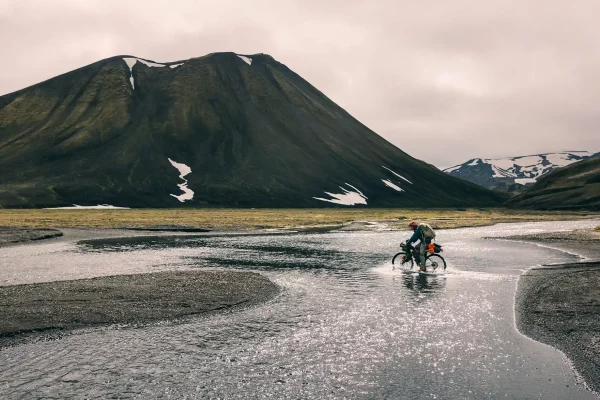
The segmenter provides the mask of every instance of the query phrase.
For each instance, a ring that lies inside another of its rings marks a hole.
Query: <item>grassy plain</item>
[[[55,210],[33,209],[0,209],[0,226],[12,226],[44,228],[153,228],[161,226],[182,226],[223,231],[264,229],[268,228],[337,227],[356,221],[380,221],[392,228],[404,229],[410,219],[429,223],[435,228],[451,228],[473,226],[481,226],[504,222],[514,222],[582,219],[599,215],[595,214],[560,212],[543,212],[524,210],[490,209],[430,209],[426,210],[408,209],[346,209],[330,208],[328,209],[146,209],[112,210]]]

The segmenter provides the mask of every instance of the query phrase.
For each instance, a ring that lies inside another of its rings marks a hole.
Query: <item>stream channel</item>
[[[80,241],[70,238],[1,249],[0,286],[110,275],[196,268],[226,268],[261,272],[282,288],[281,294],[269,302],[254,307],[180,322],[163,322],[140,327],[112,327],[87,330],[56,340],[34,342],[0,350],[0,398],[71,398],[254,398],[325,399],[329,398],[454,399],[598,399],[584,385],[561,352],[521,335],[515,327],[514,296],[519,275],[529,267],[549,263],[573,262],[578,256],[532,244],[481,239],[486,236],[501,236],[594,227],[599,221],[581,221],[508,224],[438,231],[437,241],[442,244],[449,267],[445,276],[423,277],[392,271],[391,257],[410,232],[349,232],[248,235],[203,235],[106,238]]]

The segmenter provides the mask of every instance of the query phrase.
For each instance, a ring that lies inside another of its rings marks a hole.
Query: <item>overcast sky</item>
[[[163,62],[201,56],[211,52],[268,53],[310,82],[366,125],[408,153],[442,168],[476,157],[490,158],[567,150],[600,151],[600,78],[600,0],[557,1],[553,0],[379,0],[173,0],[165,1],[137,0],[0,0],[0,96],[106,57],[124,53]]]

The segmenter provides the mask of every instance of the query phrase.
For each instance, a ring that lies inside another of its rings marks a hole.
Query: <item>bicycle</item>
[[[408,250],[409,247],[403,241],[400,245],[402,251],[394,255],[392,259],[393,270],[395,270],[397,266],[407,271],[412,271],[416,261],[416,265],[420,267],[420,255],[418,250],[410,245],[411,251]],[[425,272],[430,273],[443,273],[447,267],[445,259],[437,253],[443,252],[442,246],[436,243],[436,244],[429,244],[425,260]]]

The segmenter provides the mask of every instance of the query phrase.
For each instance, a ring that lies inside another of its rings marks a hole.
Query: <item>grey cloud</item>
[[[366,125],[413,156],[442,167],[452,165],[474,157],[497,157],[569,149],[600,151],[596,105],[600,99],[600,83],[596,78],[600,63],[596,50],[600,35],[597,25],[600,3],[595,0],[582,0],[570,3],[554,0],[458,0],[447,2],[424,0],[418,2],[386,0],[367,2],[356,0],[256,0],[251,2],[227,0],[118,1],[114,0],[5,0],[0,3],[0,37],[4,38],[1,57],[0,94],[4,94],[98,60],[118,54],[131,54],[159,61],[176,61],[219,51],[235,51],[241,53],[267,52],[305,78]]]

